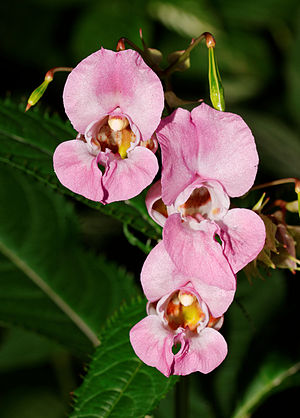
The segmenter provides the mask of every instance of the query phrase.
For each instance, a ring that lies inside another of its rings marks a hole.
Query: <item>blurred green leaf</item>
[[[300,371],[300,362],[294,363],[280,355],[273,356],[269,355],[248,387],[233,416],[233,418],[245,418],[251,416],[251,415],[263,400],[272,395],[273,393],[285,388],[285,384]],[[300,384],[300,376],[298,373],[298,379],[294,382],[298,387]]]
[[[129,332],[132,326],[144,317],[146,302],[143,298],[122,307],[118,313],[108,321],[100,336],[102,343],[97,349],[83,383],[75,393],[75,404],[72,418],[78,418],[83,416],[124,418],[130,417],[139,418],[144,417],[154,408],[176,381],[176,377],[167,378],[155,369],[142,363],[133,351],[129,341]]]
[[[275,179],[282,177],[300,177],[300,167],[299,163],[300,147],[300,143],[299,138],[289,126],[272,116],[260,114],[248,111],[249,112],[245,112],[245,118],[251,129],[255,138],[260,158],[260,164],[264,171],[269,173]]]
[[[228,0],[225,2],[219,2],[220,12],[223,17],[228,23],[230,25],[243,26],[246,24],[253,27],[261,26],[264,28],[267,26],[272,27],[278,24],[278,20],[290,18],[291,10],[294,10],[299,4],[297,0],[287,0],[283,3],[282,0],[252,0],[251,2],[247,2],[238,0]]]
[[[288,106],[290,113],[294,119],[296,123],[300,124],[300,71],[299,72],[300,64],[300,7],[298,10],[297,16],[295,36],[293,37],[289,48],[287,51],[287,72],[286,70],[285,75],[287,86],[287,92]]]
[[[238,275],[237,282],[237,291],[235,300],[224,317],[224,325],[221,330],[228,343],[228,353],[227,357],[220,367],[215,371],[214,382],[214,401],[221,409],[223,416],[230,416],[235,402],[240,396],[241,389],[239,380],[240,374],[243,374],[246,366],[252,357],[251,352],[249,352],[250,345],[254,340],[257,347],[261,346],[262,352],[265,350],[264,342],[258,337],[260,331],[270,323],[272,317],[281,306],[285,297],[284,277],[282,273],[278,271],[274,271],[271,276],[265,280],[257,279],[250,284],[245,276],[242,272]]]
[[[39,180],[56,190],[70,196],[87,205],[117,219],[122,222],[129,224],[132,228],[136,229],[149,237],[156,239],[160,238],[160,230],[155,225],[149,216],[140,216],[140,209],[135,209],[135,203],[116,202],[108,205],[103,205],[97,202],[90,201],[77,194],[75,194],[60,184],[53,170],[52,159],[53,152],[59,143],[65,140],[75,138],[76,133],[69,124],[63,122],[56,116],[41,115],[39,111],[35,109],[26,113],[17,106],[9,101],[0,102],[0,161],[18,169]]]
[[[18,369],[19,368],[29,368],[46,362],[49,358],[51,356],[62,351],[61,347],[53,342],[31,332],[29,332],[19,328],[13,327],[13,328],[5,330],[4,338],[0,347],[0,372],[6,372]]]
[[[50,389],[51,388],[37,386],[33,387],[28,387],[28,385],[19,385],[15,384],[13,390],[5,393],[5,397],[0,401],[1,413],[1,418],[58,418],[63,418],[66,416],[65,411],[65,406],[55,391]]]
[[[60,196],[38,183],[29,184],[27,177],[1,164],[0,169],[0,235],[0,251],[11,263],[1,263],[0,320],[29,327],[56,339],[66,345],[86,352],[86,345],[91,351],[91,343],[97,344],[97,335],[106,317],[112,313],[125,298],[135,293],[135,288],[132,283],[132,278],[114,264],[106,262],[103,257],[97,257],[83,250],[79,244],[76,231],[75,216],[71,206]]]
[[[94,2],[82,13],[74,26],[72,46],[73,52],[77,59],[82,59],[89,54],[103,47],[115,50],[119,38],[126,37],[140,46],[139,29],[142,28],[144,37],[149,46],[152,36],[152,27],[146,14],[144,3],[142,7],[140,0],[132,0],[128,3],[121,0],[111,0],[108,2]]]
[[[215,35],[220,32],[219,26],[220,27],[218,18],[208,3],[204,0],[153,0],[149,2],[148,7],[149,12],[152,17],[160,21],[163,25],[188,38],[197,37],[203,32],[207,31]]]

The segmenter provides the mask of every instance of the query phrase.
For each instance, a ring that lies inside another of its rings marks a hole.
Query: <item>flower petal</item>
[[[195,282],[196,278],[211,286],[216,286],[226,290],[234,290],[236,286],[236,282],[235,277],[226,258],[223,253],[223,248],[214,238],[218,230],[218,226],[208,221],[202,221],[196,225],[198,229],[193,229],[187,221],[182,221],[179,214],[172,214],[166,221],[163,231],[163,238],[166,249],[170,257],[178,269],[186,275],[192,277],[190,278],[196,288]]]
[[[173,204],[178,195],[194,180],[197,174],[197,165],[198,143],[196,130],[191,118],[191,114],[186,110],[178,108],[172,114],[161,121],[156,133],[162,152],[162,197],[166,205]]]
[[[207,285],[198,279],[192,279],[191,281],[195,289],[200,296],[202,300],[206,303],[212,315],[217,318],[221,316],[225,313],[232,302],[235,294],[235,288],[231,290],[226,290],[216,286]]]
[[[228,211],[228,212],[219,224],[221,227],[221,238],[224,243],[224,252],[234,272],[236,273],[244,267],[258,255],[264,246],[266,235],[264,223],[260,217],[253,211],[246,209],[233,209]]]
[[[81,195],[91,200],[98,201],[102,201],[103,197],[102,178],[102,174],[97,163],[97,156],[92,155],[88,150],[87,144],[80,140],[72,140],[61,143],[55,150],[53,157],[54,170],[60,182],[66,187],[72,191]]]
[[[191,112],[193,122],[196,127],[199,140],[198,172],[201,177],[205,178],[218,180],[223,186],[228,194],[232,197],[240,196],[248,191],[252,185],[256,176],[258,161],[258,156],[253,136],[249,128],[240,116],[231,113],[218,111],[203,103]]]
[[[203,103],[190,112],[179,108],[162,121],[158,128],[157,135],[162,151],[163,170],[162,175],[162,190],[164,202],[168,205],[172,204],[178,195],[191,183],[198,177],[201,181],[210,180],[219,180],[228,195],[235,197],[244,194],[252,185],[256,176],[258,161],[258,156],[253,136],[250,130],[242,118],[234,114],[218,111]]]
[[[162,324],[158,316],[154,315],[149,315],[136,324],[130,331],[130,342],[137,356],[146,364],[150,366],[155,367],[168,378],[170,376],[174,357],[172,351],[173,341],[173,337],[172,333],[167,331]]]
[[[217,331],[211,328],[205,328],[196,336],[189,337],[189,350],[179,357],[175,357],[174,372],[175,375],[186,375],[197,371],[206,374],[215,369],[225,358],[227,354],[227,343],[221,334]]]
[[[115,159],[110,162],[103,176],[103,187],[105,191],[104,198],[104,203],[110,203],[116,201],[129,199],[137,195],[152,182],[159,168],[156,156],[149,149],[138,146],[128,153],[128,158],[122,159]]]
[[[156,222],[161,226],[163,226],[168,215],[166,206],[164,204],[162,200],[161,184],[161,180],[155,182],[150,188],[147,193],[145,201],[148,212],[152,219]],[[164,217],[164,213],[165,211],[165,215]]]
[[[84,133],[87,127],[91,122],[100,120],[112,112],[119,106],[121,113],[128,115],[139,129],[144,140],[149,139],[159,123],[164,104],[164,97],[162,85],[158,77],[145,63],[141,57],[136,51],[128,50],[117,52],[108,50],[102,49],[92,54],[79,63],[69,75],[65,85],[63,96],[66,113],[77,131]]]
[[[165,248],[163,240],[158,244],[157,244],[149,254],[146,259],[141,272],[141,283],[146,296],[149,301],[153,302],[181,287],[187,284],[189,281],[188,277],[179,272],[170,258]]]

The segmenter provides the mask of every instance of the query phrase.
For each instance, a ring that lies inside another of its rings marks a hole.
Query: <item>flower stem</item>
[[[203,32],[200,36],[193,40],[189,46],[184,52],[176,61],[171,64],[163,71],[163,75],[164,77],[168,77],[173,71],[176,66],[182,62],[184,62],[189,56],[191,51],[204,39],[206,40],[207,48],[216,46],[215,45],[215,41],[212,35],[208,32]]]
[[[189,418],[189,376],[182,376],[177,384],[176,383],[175,390],[175,418]]]
[[[283,184],[294,183],[296,184],[299,180],[295,178],[283,178],[285,179],[280,179],[269,182],[254,186],[250,189],[252,191],[261,189],[267,187],[275,186]]]

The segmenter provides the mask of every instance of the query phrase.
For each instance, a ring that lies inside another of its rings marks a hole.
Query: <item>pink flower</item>
[[[143,289],[145,295],[150,302],[154,302],[160,299],[165,295],[173,292],[177,289],[188,285],[188,283],[193,286],[194,290],[199,294],[204,302],[210,307],[210,311],[214,317],[220,317],[228,308],[233,300],[236,288],[236,280],[233,281],[231,289],[227,290],[213,285],[208,285],[204,277],[192,277],[179,270],[173,262],[165,248],[164,241],[160,241],[149,254],[146,259],[141,272],[141,282]],[[221,276],[224,270],[220,270],[219,275]],[[212,267],[217,270],[218,265]]]
[[[213,317],[208,306],[189,282],[187,285],[179,288],[167,294],[154,303],[148,303],[147,308],[148,315],[133,327],[130,332],[130,341],[137,356],[145,363],[150,366],[155,367],[168,378],[171,374],[180,375],[186,375],[197,371],[208,373],[217,367],[224,359],[227,353],[227,345],[222,335],[217,331],[223,323],[223,317],[217,318]]]
[[[223,315],[233,300],[235,288],[229,291],[214,286],[210,286],[198,279],[191,278],[178,270],[170,258],[162,241],[151,251],[146,260],[141,273],[141,282],[146,296],[149,301],[147,308],[148,316],[133,327],[130,332],[130,340],[136,354],[148,365],[155,367],[167,377],[171,374],[184,375],[197,371],[204,373],[210,372],[223,361],[227,353],[227,345],[221,334],[217,332],[223,322]],[[179,343],[180,348],[176,355],[173,350]]]
[[[149,190],[146,201],[149,213],[156,222],[163,226],[163,241],[168,254],[178,269],[191,277],[200,277],[205,283],[229,290],[235,286],[235,274],[258,255],[265,243],[265,227],[259,216],[249,209],[229,209],[230,201],[229,196],[241,196],[252,186],[257,170],[258,158],[253,137],[245,122],[238,116],[217,111],[204,104],[190,112],[178,108],[173,114],[162,121],[157,132],[158,140],[161,146],[163,166],[161,186],[158,182]]]
[[[54,154],[54,169],[62,184],[74,192],[80,194],[89,199],[106,203],[130,198],[140,193],[154,178],[158,170],[158,164],[154,153],[156,149],[156,141],[152,136],[159,123],[164,105],[163,89],[159,78],[144,62],[139,54],[132,50],[113,52],[102,48],[86,58],[77,65],[67,79],[63,95],[65,110],[75,129],[79,132],[77,139],[64,142],[57,147]]]

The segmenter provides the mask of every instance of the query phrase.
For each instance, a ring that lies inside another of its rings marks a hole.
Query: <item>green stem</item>
[[[193,41],[185,51],[176,61],[171,64],[164,70],[162,75],[167,78],[173,71],[176,66],[182,62],[184,62],[189,56],[191,51],[204,39],[205,39],[207,43],[210,42],[213,37],[209,32],[204,32],[197,38]]]

